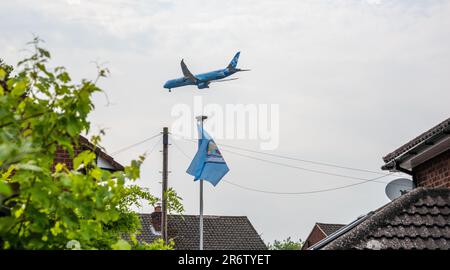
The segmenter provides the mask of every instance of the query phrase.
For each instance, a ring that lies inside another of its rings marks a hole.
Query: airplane
[[[240,54],[238,51],[230,63],[226,68],[213,71],[196,75],[193,75],[189,70],[184,62],[183,58],[181,62],[181,67],[184,77],[179,78],[175,79],[169,80],[165,83],[163,87],[168,89],[170,93],[172,88],[180,87],[188,85],[196,85],[200,89],[209,88],[209,83],[229,81],[239,79],[237,78],[223,79],[237,72],[245,71],[249,71],[249,69],[242,69],[236,68]]]

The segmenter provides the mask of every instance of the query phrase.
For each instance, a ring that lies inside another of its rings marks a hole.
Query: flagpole
[[[200,196],[199,200],[200,204],[199,206],[200,210],[199,221],[199,250],[203,250],[203,179],[200,179],[200,187],[199,196]],[[201,138],[199,139],[203,139],[203,133],[204,135],[203,128],[203,122],[206,118],[207,120],[207,116],[199,116],[198,115],[197,120],[201,121]]]
[[[204,180],[200,179],[200,225],[199,223],[200,237],[199,250],[203,250],[203,181]]]

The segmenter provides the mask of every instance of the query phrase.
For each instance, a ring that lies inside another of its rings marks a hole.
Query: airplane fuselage
[[[197,78],[197,82],[194,81],[186,77],[183,77],[175,79],[169,80],[164,84],[164,88],[170,89],[190,85],[196,85],[200,89],[204,88],[208,88],[208,86],[211,81],[223,79],[237,72],[237,70],[233,69],[226,68],[209,72],[196,75],[195,74],[195,78]]]

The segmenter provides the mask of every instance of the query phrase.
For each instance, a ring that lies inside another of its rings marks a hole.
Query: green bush
[[[146,190],[131,183],[140,177],[140,167],[144,159],[144,155],[133,161],[124,171],[114,172],[100,169],[97,165],[93,151],[83,151],[74,157],[74,148],[79,142],[79,135],[89,131],[90,124],[86,117],[94,109],[92,94],[103,91],[95,85],[98,79],[107,75],[108,70],[99,68],[97,77],[94,81],[84,80],[77,84],[73,83],[70,76],[64,67],[49,68],[50,52],[40,47],[39,37],[29,43],[35,52],[29,57],[19,62],[15,71],[0,60],[0,204],[1,208],[0,227],[0,248],[5,249],[171,249],[173,244],[165,245],[159,240],[154,243],[137,243],[136,236],[140,228],[139,216],[131,210],[132,205],[137,205],[142,198],[154,204],[158,200]],[[63,163],[54,164],[55,151],[59,145],[73,156],[73,169],[69,169]],[[182,211],[178,196],[171,195],[172,204]],[[92,143],[97,146],[101,139],[100,135],[91,137]]]

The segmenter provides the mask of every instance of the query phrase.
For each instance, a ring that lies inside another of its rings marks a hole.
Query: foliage
[[[268,245],[268,249],[273,250],[300,250],[303,244],[303,243],[300,238],[298,241],[295,241],[291,240],[291,236],[286,239],[281,241],[277,240],[274,241],[273,244],[269,243]]]
[[[96,163],[95,149],[84,151],[76,155],[74,146],[78,146],[80,134],[89,132],[90,124],[86,117],[95,108],[91,98],[94,93],[103,91],[96,86],[98,78],[106,76],[107,70],[99,68],[97,77],[94,81],[83,80],[78,84],[73,83],[70,76],[64,67],[49,68],[50,53],[39,46],[41,41],[36,36],[30,44],[35,51],[32,55],[18,63],[16,75],[12,73],[13,69],[0,60],[0,248],[6,249],[173,249],[173,243],[166,246],[160,241],[153,243],[139,243],[136,238],[140,228],[139,216],[130,209],[142,199],[146,200],[153,204],[158,200],[147,191],[133,184],[140,175],[140,167],[145,157],[141,156],[122,171],[114,172],[100,169]],[[73,159],[73,168],[69,168],[63,163],[54,163],[55,152],[59,146],[68,151]],[[177,210],[183,210],[178,196],[170,196]],[[102,136],[96,135],[91,140],[96,148]]]
[[[183,213],[184,211],[184,207],[182,203],[181,202],[182,198],[178,196],[178,195],[176,192],[173,188],[168,188],[165,195],[167,200],[167,208],[169,213]]]
[[[136,249],[141,250],[173,250],[175,245],[174,241],[171,238],[166,246],[164,243],[164,240],[160,238],[159,238],[150,244],[145,243],[140,245],[137,245],[137,241],[136,240],[132,240],[135,245],[136,243]]]

